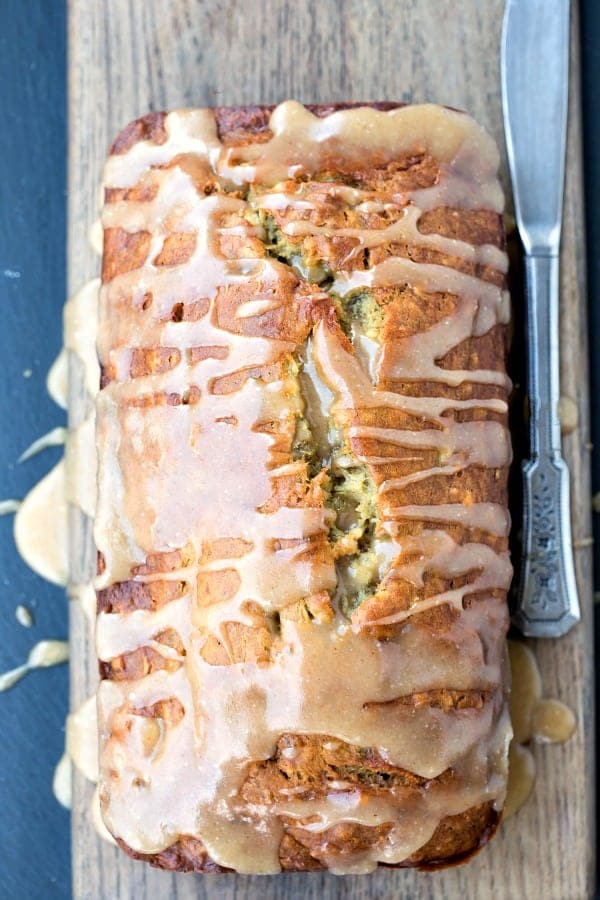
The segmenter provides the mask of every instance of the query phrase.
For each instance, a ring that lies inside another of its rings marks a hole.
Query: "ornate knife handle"
[[[523,549],[522,570],[518,606],[512,619],[525,635],[540,637],[558,637],[566,633],[580,618],[573,559],[569,494],[569,472],[561,454],[560,423],[558,417],[559,385],[558,308],[558,285],[559,263],[557,254],[536,255],[535,251],[525,257],[528,302],[529,356],[528,361],[531,459],[523,464],[524,494]]]
[[[518,607],[513,618],[515,623],[525,635],[540,637],[557,637],[566,633],[580,618],[572,555],[569,498],[569,472],[565,463],[560,457],[554,460],[547,456],[526,462],[523,467],[524,493],[523,553],[521,583]]]

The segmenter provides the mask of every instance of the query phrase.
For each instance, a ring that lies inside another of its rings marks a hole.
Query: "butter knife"
[[[562,217],[568,99],[569,36],[570,0],[508,0],[504,18],[501,55],[502,93],[506,141],[518,229],[524,249],[527,306],[530,457],[523,465],[524,511],[522,572],[517,606],[512,620],[525,635],[537,637],[558,637],[565,634],[580,618],[573,558],[569,493],[569,471],[562,457],[558,404],[560,395],[559,344],[559,252]]]

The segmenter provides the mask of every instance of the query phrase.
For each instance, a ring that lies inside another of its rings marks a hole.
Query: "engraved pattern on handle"
[[[540,637],[560,637],[581,619],[574,571],[569,494],[569,472],[561,453],[561,439],[558,405],[560,393],[558,327],[559,283],[559,261],[557,253],[537,256],[526,255],[525,262],[528,309],[528,376],[530,423],[530,450],[532,458],[523,464],[524,495],[523,561],[518,606],[512,619],[525,635]]]
[[[571,534],[569,510],[569,472],[563,460],[545,456],[524,464],[524,515],[523,558],[521,578],[520,605],[514,617],[515,622],[525,635],[555,637],[564,634],[579,620],[579,610],[571,544]]]

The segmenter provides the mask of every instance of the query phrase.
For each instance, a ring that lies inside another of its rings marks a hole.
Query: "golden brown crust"
[[[451,771],[429,781],[389,765],[375,749],[350,746],[327,735],[283,735],[272,759],[250,766],[241,793],[251,803],[273,803],[283,788],[293,787],[306,799],[324,797],[330,780],[341,778],[371,794],[432,790],[453,778]],[[217,325],[236,333],[301,343],[318,318],[340,331],[334,312],[317,288],[308,285],[290,272],[288,289],[296,300],[260,317],[238,318],[236,311],[258,288],[248,283],[220,289],[216,299]],[[282,869],[300,871],[322,870],[328,858],[353,854],[383,842],[390,827],[340,823],[319,834],[308,830],[295,820],[283,818],[284,832],[279,851]],[[390,256],[447,266],[501,287],[504,275],[494,268],[407,243],[392,242],[345,263],[355,248],[352,240],[336,241],[314,236],[304,241],[303,251],[336,271],[366,268]],[[388,492],[389,506],[492,502],[506,505],[505,472],[472,466],[451,475],[438,475]],[[490,802],[443,819],[429,842],[400,865],[432,868],[464,861],[486,843],[500,819]],[[372,290],[383,316],[382,339],[418,333],[453,312],[457,299],[450,294],[430,294],[404,286]],[[440,169],[433,158],[422,152],[387,164],[335,170],[344,182],[384,195],[435,185]],[[421,214],[418,231],[479,245],[506,246],[501,216],[487,210],[467,210],[441,207]],[[418,600],[471,583],[476,572],[449,580],[439,573],[428,571],[418,592],[414,584],[391,577],[358,611],[358,622],[393,615]],[[247,661],[268,662],[273,637],[266,623],[257,620],[252,626],[228,622],[220,640],[213,636],[202,648],[203,659],[215,666]],[[158,608],[180,598],[185,584],[171,581],[124,581],[98,593],[98,610],[106,613]],[[436,464],[436,450],[408,449],[356,436],[350,440],[351,451],[363,456],[387,456],[392,461],[369,470],[375,485]],[[484,335],[465,340],[439,360],[440,368],[503,370],[507,328],[499,324]],[[218,135],[227,145],[266,141],[271,135],[268,126],[272,106],[214,109]],[[143,264],[149,251],[150,234],[106,229],[102,275],[104,283]],[[140,854],[118,841],[128,855],[172,871],[217,872],[226,870],[212,862],[200,840],[182,835],[173,845],[157,854]],[[322,506],[322,481],[302,471],[274,478],[268,511],[292,505]],[[506,397],[505,388],[466,382],[454,387],[438,382],[393,382],[381,387],[416,397],[435,396],[459,399]],[[135,679],[166,665],[179,665],[146,647],[100,665],[102,678]],[[123,154],[139,141],[165,143],[165,113],[154,112],[128,125],[115,140],[110,153]],[[480,707],[489,700],[484,692],[461,692],[448,689],[399,699],[398,704],[429,705],[445,710]],[[165,347],[133,352],[130,373],[133,378],[166,371],[178,363],[177,350]],[[277,380],[282,377],[283,360],[275,365],[242,369],[211,384],[213,394],[236,392],[247,379]],[[235,568],[204,573],[201,594],[207,604],[235,596],[238,585]],[[458,613],[447,605],[412,616],[412,627],[437,634],[442,642]],[[176,233],[167,240],[153,263],[158,266],[178,265],[192,254],[195,237]],[[356,424],[408,428],[405,414],[390,408],[383,410],[359,409],[354,412]],[[506,538],[454,524],[446,529],[459,544],[477,540],[499,551],[506,549]],[[332,613],[327,594],[285,610],[288,616],[326,617]],[[130,190],[108,190],[106,201],[149,199],[154,191],[151,174]],[[208,312],[208,301],[200,296],[195,303],[175,304],[172,321],[200,318]],[[182,559],[165,560],[148,560],[138,573],[180,569]],[[273,450],[273,465],[288,457],[292,435],[281,434]],[[393,640],[404,627],[402,623],[367,628],[379,639]],[[505,423],[505,415],[475,409],[461,412],[462,421],[497,418]],[[213,552],[221,559],[245,554],[248,547],[204,548],[207,559]],[[219,354],[218,347],[194,347],[188,351],[191,364]],[[319,116],[360,104],[334,104],[307,107]],[[146,396],[144,404],[193,402],[193,398]],[[398,521],[399,533],[418,534],[425,523]],[[345,214],[333,204],[327,211],[329,222]],[[293,767],[280,751],[293,745],[295,751]],[[372,103],[373,108],[387,110],[402,104]],[[477,600],[476,593],[465,597],[464,606]],[[327,549],[319,545],[309,550],[324,555]],[[111,371],[103,372],[103,386],[112,378]],[[206,172],[196,173],[205,190]],[[413,423],[416,430],[424,428],[423,420]]]
[[[414,867],[427,871],[464,863],[484,847],[498,828],[500,816],[488,803],[443,820],[430,840],[417,852],[403,862],[401,867]],[[283,871],[319,871],[328,867],[320,858],[337,850],[340,856],[354,854],[383,841],[390,826],[367,827],[349,823],[341,823],[318,835],[288,824],[280,844],[279,859]],[[155,854],[142,854],[134,851],[119,839],[119,846],[132,858],[144,861],[155,867],[182,872],[208,873],[231,871],[213,863],[201,842],[191,837],[182,837],[167,849]]]
[[[241,143],[240,138],[250,138],[257,135],[270,134],[268,126],[270,116],[275,106],[263,106],[229,107],[214,107],[213,111],[217,125],[217,132],[220,138],[235,143]],[[129,123],[117,136],[110,149],[112,155],[124,154],[141,140],[162,145],[166,140],[165,119],[168,113],[156,110]],[[367,105],[380,110],[390,110],[402,105],[394,102],[371,102],[366,104],[356,103],[325,104],[307,105],[309,110],[319,116],[326,116],[335,111]]]
[[[148,141],[159,144],[166,140],[166,132],[164,126],[166,112],[155,111],[137,119],[128,124],[117,136],[110,149],[111,155],[126,153],[132,146],[141,141]]]

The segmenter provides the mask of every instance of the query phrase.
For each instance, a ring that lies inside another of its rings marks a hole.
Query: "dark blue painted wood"
[[[37,436],[64,422],[64,413],[44,394],[45,373],[61,345],[61,310],[65,289],[66,81],[66,16],[64,4],[55,0],[1,0],[0,5],[0,385],[0,498],[21,497],[58,459],[59,450],[49,450],[29,462],[17,464],[20,453]],[[53,798],[51,784],[53,768],[62,751],[68,687],[67,666],[31,674],[13,690],[0,695],[0,835],[0,897],[12,898],[62,898],[70,896],[69,815]],[[31,573],[14,551],[11,516],[0,517],[0,671],[24,661],[31,645],[41,638],[67,636],[67,611],[64,593]],[[29,604],[35,615],[35,627],[27,630],[16,622],[13,610],[19,602]]]
[[[584,155],[586,186],[587,269],[589,305],[591,399],[591,437],[594,447],[592,455],[592,488],[594,492],[600,491],[600,355],[596,349],[600,336],[600,105],[600,95],[597,88],[600,83],[600,5],[597,0],[581,0],[582,94],[584,122]],[[600,710],[598,701],[600,694],[600,604],[594,606],[595,618],[596,676],[596,748],[600,747]],[[595,540],[594,551],[594,587],[596,591],[600,590],[600,514],[595,513],[593,523]],[[600,771],[596,783],[596,808],[600,810]]]
[[[594,449],[592,460],[592,479],[594,492],[600,491],[600,417],[597,413],[600,388],[600,357],[596,347],[600,331],[600,205],[598,201],[600,190],[600,95],[598,88],[600,81],[600,6],[596,0],[585,0],[582,4],[581,39],[583,60],[582,93],[584,116],[584,143],[586,186],[587,271],[588,277],[590,334],[592,338],[590,360],[591,366],[592,430]],[[600,590],[600,539],[595,544],[595,588]],[[600,529],[600,514],[595,514],[594,528]]]

